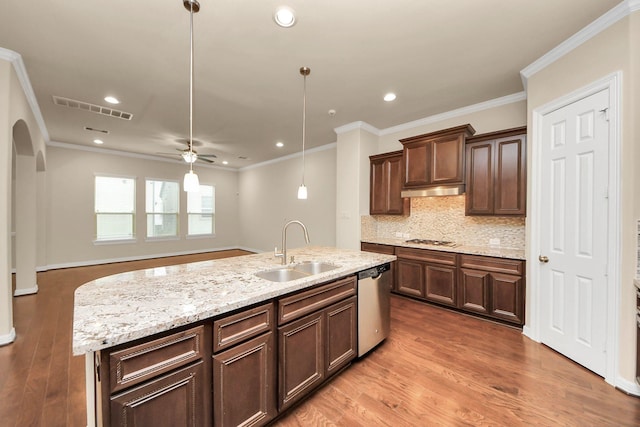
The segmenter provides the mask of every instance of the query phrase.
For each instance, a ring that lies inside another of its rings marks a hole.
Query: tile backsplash
[[[411,198],[411,215],[406,217],[396,216],[362,216],[362,239],[387,238],[391,239],[400,238],[421,238],[453,241],[460,244],[476,246],[490,246],[490,239],[499,239],[499,246],[504,248],[525,249],[525,217],[495,217],[465,216],[465,195],[459,196]],[[640,220],[638,226],[638,232],[640,237]],[[396,233],[401,233],[403,237],[398,237]],[[639,248],[639,265],[640,263],[640,246]]]

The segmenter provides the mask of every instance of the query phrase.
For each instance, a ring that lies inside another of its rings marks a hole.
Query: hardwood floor
[[[607,384],[599,377],[551,350],[524,337],[521,331],[430,306],[400,297],[393,297],[392,302],[392,332],[388,340],[365,358],[357,362],[273,425],[281,427],[298,426],[450,426],[467,425],[514,426],[546,425],[591,426],[640,426],[640,399],[626,395]],[[85,426],[84,357],[71,356],[71,336],[73,293],[78,286],[95,278],[123,271],[212,258],[212,254],[198,255],[50,271],[38,274],[39,294],[14,298],[14,313],[17,338],[13,344],[0,348],[0,426]]]

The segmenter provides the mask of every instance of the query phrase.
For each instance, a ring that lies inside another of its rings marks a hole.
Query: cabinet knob
[[[543,263],[547,263],[549,262],[549,258],[547,256],[541,255],[539,257],[539,261]]]

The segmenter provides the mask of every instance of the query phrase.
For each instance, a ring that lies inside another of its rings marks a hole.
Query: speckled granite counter
[[[435,250],[446,252],[450,252],[475,255],[479,255],[503,258],[509,258],[511,259],[526,260],[524,250],[512,249],[513,248],[490,247],[478,246],[460,245],[452,247],[442,246],[436,246],[405,242],[405,239],[394,239],[377,238],[373,239],[363,239],[362,242],[404,247]]]
[[[73,354],[78,355],[99,350],[212,317],[292,292],[346,276],[371,267],[395,260],[394,256],[324,247],[306,247],[287,251],[289,255],[294,255],[296,263],[318,261],[334,264],[339,267],[327,272],[283,283],[272,282],[255,276],[256,272],[280,267],[280,261],[270,253],[251,255],[122,273],[98,279],[82,285],[75,291],[73,334]]]

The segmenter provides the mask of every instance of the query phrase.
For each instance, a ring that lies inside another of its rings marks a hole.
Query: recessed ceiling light
[[[222,162],[225,166],[226,165],[228,164],[228,160],[227,162],[226,160]]]
[[[118,99],[112,96],[107,96],[103,99],[107,102],[113,104],[118,104],[121,102]]]
[[[276,147],[281,148],[284,146],[283,142],[277,142],[276,145]]]
[[[276,24],[284,28],[288,28],[293,26],[295,24],[296,20],[294,11],[290,8],[286,6],[281,6],[276,9],[274,16],[274,20]]]
[[[392,93],[388,93],[383,97],[384,101],[388,102],[392,101],[396,99],[396,94]]]
[[[94,139],[93,142],[98,145],[101,145],[105,142],[99,139]]]

